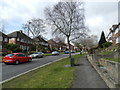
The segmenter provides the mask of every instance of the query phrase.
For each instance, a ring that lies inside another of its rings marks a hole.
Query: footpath
[[[82,56],[78,62],[79,66],[76,66],[76,71],[74,73],[74,81],[72,87],[73,88],[108,88],[108,86],[106,84],[99,75],[89,62],[87,59],[87,56],[85,55],[83,56]]]

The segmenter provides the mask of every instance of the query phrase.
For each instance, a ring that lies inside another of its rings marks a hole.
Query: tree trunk
[[[71,55],[71,50],[69,37],[67,37],[67,40],[69,48],[69,55],[70,63],[71,67],[74,66],[74,60]]]
[[[71,60],[71,50],[69,37],[67,37],[68,46],[69,52],[69,57]]]

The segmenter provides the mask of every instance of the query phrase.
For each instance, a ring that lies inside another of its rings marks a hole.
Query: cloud
[[[44,19],[44,8],[49,5],[50,6],[51,6],[57,3],[55,2],[61,1],[59,0],[26,0],[0,0],[0,22],[2,22],[4,23],[6,28],[8,32],[13,31],[18,29],[22,29],[22,24],[31,19],[34,17],[40,18]],[[103,2],[99,0],[94,0],[94,2],[90,0],[90,2],[87,1],[89,0],[86,0],[85,9],[86,23],[89,27],[91,31],[91,33],[95,34],[99,36],[100,35],[102,30],[104,30],[106,34],[108,33],[109,29],[112,25],[117,23],[118,15],[118,3],[116,2]],[[48,32],[48,35],[45,35],[48,36],[50,38],[51,36],[49,34],[50,34],[50,30],[51,29],[47,28]]]
[[[109,30],[113,24],[117,24],[118,22],[118,3],[116,2],[86,2],[85,7],[86,25],[87,24],[91,31],[91,33],[96,34],[99,38],[101,34],[101,31],[104,31],[106,35],[108,34]]]
[[[88,21],[87,19],[86,24],[90,26],[91,27],[95,27],[100,25],[100,23],[102,23],[104,21],[102,16],[93,16],[95,17],[88,18]]]

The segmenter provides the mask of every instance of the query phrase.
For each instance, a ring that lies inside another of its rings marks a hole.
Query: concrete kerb
[[[48,63],[41,66],[39,66],[30,70],[27,71],[15,76],[5,80],[1,82],[0,81],[0,85],[11,80],[16,78],[20,76],[30,72],[37,69],[48,65],[61,60],[69,57],[68,55],[67,57],[61,58],[54,61]]]

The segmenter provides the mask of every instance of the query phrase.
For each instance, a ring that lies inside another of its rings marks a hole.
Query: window
[[[11,40],[15,40],[15,38],[11,38]]]
[[[2,49],[2,45],[0,45],[0,49]]]
[[[17,41],[20,41],[20,38],[17,38]]]
[[[21,38],[21,42],[24,42],[23,38],[22,40]]]
[[[5,55],[8,56],[13,56],[15,54],[7,54],[9,55]]]
[[[0,35],[0,41],[4,40],[3,39],[2,35],[1,37]]]
[[[8,42],[8,38],[4,38],[4,42]]]
[[[20,57],[25,57],[25,55],[23,54],[18,54],[15,56]]]

